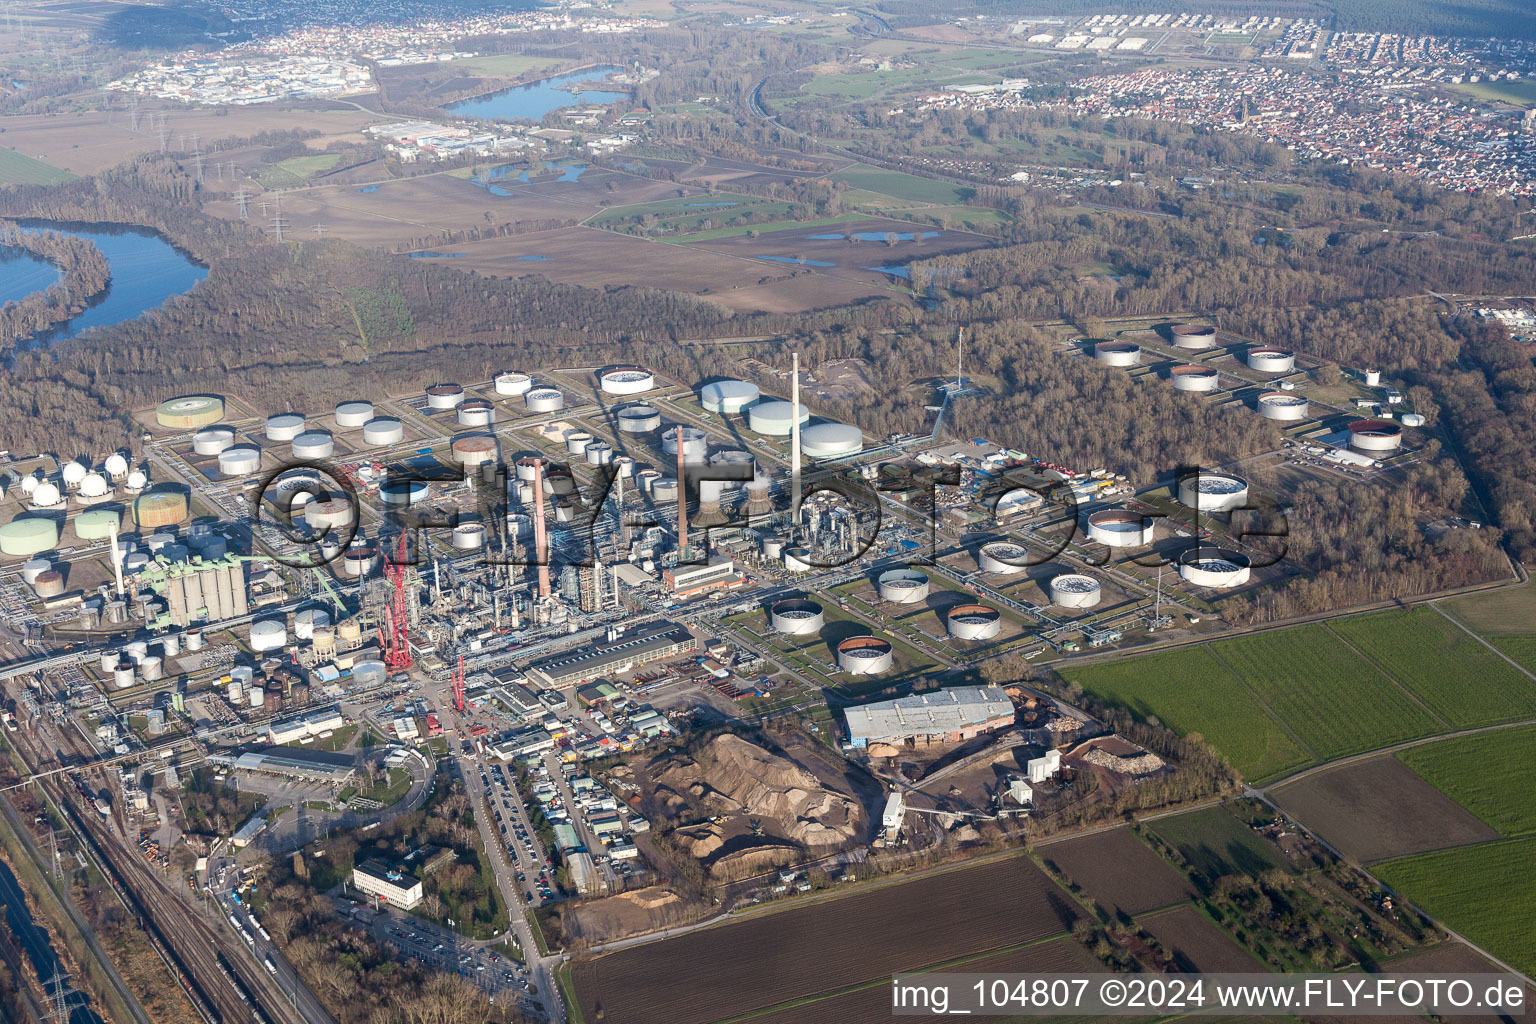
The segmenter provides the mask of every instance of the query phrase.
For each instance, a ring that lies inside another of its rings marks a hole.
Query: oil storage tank
[[[953,639],[972,641],[991,639],[999,635],[1001,624],[1001,616],[998,610],[982,604],[962,604],[949,609],[946,616],[946,627],[948,635]]]
[[[1009,541],[992,541],[982,545],[978,553],[978,562],[982,571],[1004,575],[1023,573],[1028,566],[1028,552],[1022,545]]]
[[[859,453],[863,447],[863,436],[859,428],[846,424],[827,422],[808,427],[802,430],[802,451],[805,457],[816,459],[837,458]]]
[[[661,445],[663,453],[674,458],[678,455],[679,433],[680,428],[684,461],[688,463],[704,463],[707,452],[707,434],[701,428],[686,426],[679,428],[669,426],[662,434]]]
[[[187,519],[189,512],[188,496],[184,492],[168,491],[159,491],[140,495],[134,502],[134,514],[136,523],[139,527],[153,529],[179,524]]]
[[[198,430],[193,436],[193,450],[195,454],[207,456],[217,456],[235,443],[235,432],[233,428],[222,425],[213,425]]]
[[[160,426],[183,430],[194,429],[213,424],[224,417],[224,400],[216,396],[183,396],[160,403],[156,409],[156,420]]]
[[[1249,581],[1251,574],[1251,563],[1247,556],[1239,552],[1212,546],[1196,546],[1184,552],[1178,559],[1179,573],[1184,580],[1196,586],[1223,589],[1239,586]]]
[[[1249,350],[1247,357],[1247,365],[1253,370],[1266,373],[1286,373],[1295,370],[1295,353],[1291,350],[1273,347],[1255,347]]]
[[[1197,351],[1213,348],[1216,342],[1217,332],[1214,326],[1199,324],[1178,324],[1171,329],[1171,337],[1176,348],[1187,351]]]
[[[654,373],[645,367],[633,364],[625,364],[610,367],[600,372],[598,376],[600,390],[605,394],[617,396],[635,395],[651,390],[657,385]]]
[[[1101,599],[1101,587],[1098,580],[1085,574],[1073,573],[1066,573],[1054,577],[1049,581],[1048,588],[1052,604],[1062,608],[1085,609],[1097,606]]]
[[[508,396],[515,396],[524,394],[532,388],[534,382],[532,377],[526,373],[508,371],[498,374],[493,380],[494,391],[499,395]]]
[[[1141,351],[1139,346],[1131,342],[1116,340],[1103,340],[1096,343],[1094,347],[1094,358],[1099,362],[1110,366],[1123,367],[1135,366],[1139,363]]]
[[[836,648],[836,659],[840,669],[850,674],[863,675],[879,674],[891,670],[893,663],[893,646],[888,640],[874,636],[857,636],[841,641]]]
[[[1186,475],[1178,481],[1177,492],[1179,503],[1202,512],[1226,512],[1246,504],[1248,497],[1248,483],[1243,478],[1229,474],[1210,472],[1200,472]]]
[[[701,405],[706,411],[724,414],[739,414],[757,402],[760,397],[760,391],[756,384],[739,380],[723,380],[704,385],[700,390]]]
[[[374,407],[372,403],[367,401],[347,401],[336,405],[334,412],[334,420],[338,427],[350,429],[364,426],[370,420],[374,418]]]
[[[528,411],[535,413],[544,413],[555,412],[565,408],[565,399],[563,393],[556,389],[547,387],[534,389],[525,393],[525,404]]]
[[[774,630],[780,634],[791,635],[804,635],[818,633],[825,624],[824,609],[817,602],[806,599],[787,599],[774,603],[770,609],[770,619]]]
[[[790,436],[795,418],[803,425],[809,421],[810,416],[808,408],[801,403],[792,416],[791,403],[779,400],[759,401],[747,410],[748,425],[751,430],[757,433],[770,436]]]
[[[456,383],[439,383],[426,389],[425,393],[427,408],[436,411],[443,411],[456,408],[465,398],[465,392],[462,386]]]
[[[224,477],[246,476],[259,471],[261,459],[260,449],[256,445],[247,444],[231,445],[219,454],[217,463],[219,474]]]
[[[470,398],[462,402],[458,407],[457,418],[460,425],[474,427],[485,427],[491,425],[495,418],[495,412],[494,405],[489,400],[477,398]]]
[[[400,443],[403,439],[403,425],[400,420],[392,417],[376,417],[367,421],[363,426],[363,442],[369,446],[380,447]]]
[[[328,430],[309,430],[300,434],[292,440],[291,451],[296,460],[307,461],[328,458],[334,453],[334,438]]]
[[[298,437],[305,429],[306,421],[303,415],[296,413],[281,413],[269,416],[265,423],[265,434],[268,439],[274,441],[291,441]]]
[[[1126,508],[1110,508],[1091,513],[1087,518],[1087,534],[1091,540],[1112,548],[1127,548],[1145,546],[1152,543],[1155,538],[1155,518]]]
[[[476,434],[457,437],[451,443],[450,448],[453,459],[467,468],[495,462],[498,454],[498,446],[494,436]]]
[[[1219,386],[1219,372],[1214,368],[1197,363],[1180,365],[1172,367],[1169,372],[1171,384],[1176,390],[1192,392],[1208,392],[1216,390]]]
[[[621,407],[615,413],[618,429],[621,433],[635,435],[648,433],[660,428],[662,420],[660,411],[652,406],[638,403]]]
[[[1290,422],[1305,420],[1309,414],[1309,403],[1307,399],[1295,394],[1282,391],[1273,391],[1261,394],[1257,397],[1256,404],[1257,410],[1262,417],[1273,421]]]
[[[1380,419],[1363,419],[1348,423],[1349,448],[1357,452],[1379,458],[1395,453],[1401,446],[1403,435],[1402,426],[1390,420]]]
[[[880,600],[892,603],[903,604],[920,602],[926,599],[930,592],[931,584],[928,576],[919,571],[910,568],[889,570],[877,576],[877,592]]]

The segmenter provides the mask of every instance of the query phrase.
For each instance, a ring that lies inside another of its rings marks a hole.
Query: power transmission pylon
[[[248,207],[250,196],[248,192],[242,188],[235,193],[234,198],[238,205],[239,213],[242,220],[248,219]]]

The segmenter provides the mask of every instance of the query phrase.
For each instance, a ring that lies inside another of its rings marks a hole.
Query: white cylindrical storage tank
[[[1403,434],[1402,427],[1393,421],[1384,419],[1363,419],[1348,423],[1349,448],[1360,453],[1378,457],[1396,452],[1401,446]]]
[[[778,536],[771,536],[763,538],[762,547],[765,558],[776,561],[782,559],[787,542],[785,538]]]
[[[182,643],[181,634],[172,631],[161,638],[162,653],[165,658],[177,657],[181,653]]]
[[[450,450],[454,460],[467,468],[475,467],[488,463],[494,463],[498,457],[499,451],[495,437],[488,435],[468,435],[455,438],[450,445]]]
[[[1211,348],[1215,345],[1217,332],[1216,327],[1200,324],[1179,324],[1170,329],[1174,345],[1179,349],[1189,351],[1197,351]]]
[[[610,367],[599,374],[599,385],[602,392],[609,395],[622,396],[644,393],[654,388],[656,383],[655,375],[645,367],[631,364]]]
[[[783,552],[783,560],[786,570],[793,572],[804,572],[819,568],[811,563],[809,551],[803,547],[797,546],[795,547],[786,547]]]
[[[498,395],[515,396],[524,394],[533,387],[533,379],[530,375],[518,372],[506,372],[496,375],[493,381],[495,391]]]
[[[1305,420],[1309,413],[1309,403],[1306,398],[1290,393],[1281,391],[1262,393],[1256,400],[1257,410],[1262,417],[1275,421],[1290,422]]]
[[[248,688],[248,706],[253,709],[261,709],[264,705],[264,693],[261,687],[252,686]]]
[[[928,576],[914,569],[895,569],[884,572],[877,577],[877,592],[881,601],[900,604],[921,602],[929,596],[931,584]]]
[[[304,431],[306,422],[303,415],[295,413],[284,413],[270,415],[265,422],[265,433],[268,439],[274,441],[291,441]]]
[[[190,628],[185,635],[185,647],[187,651],[194,652],[202,650],[204,643],[204,634],[200,628]]]
[[[514,468],[516,479],[521,482],[530,483],[538,476],[540,467],[545,463],[541,456],[523,456],[516,460]]]
[[[1101,587],[1099,582],[1091,576],[1075,573],[1066,573],[1052,578],[1049,582],[1048,588],[1052,604],[1059,607],[1083,609],[1097,606],[1101,598]]]
[[[1103,509],[1087,516],[1087,534],[1091,540],[1109,547],[1120,548],[1140,547],[1151,544],[1155,538],[1155,518],[1127,509]]]
[[[525,395],[525,400],[527,411],[535,413],[547,413],[562,410],[565,406],[565,397],[559,390],[552,388],[538,388],[528,391]]]
[[[1139,363],[1141,351],[1140,347],[1132,342],[1113,340],[1098,341],[1094,347],[1094,357],[1097,361],[1106,365],[1121,367],[1135,366]]]
[[[836,658],[839,668],[848,674],[866,675],[883,673],[891,669],[893,662],[893,647],[890,642],[876,636],[859,636],[844,640],[837,645]]]
[[[1417,413],[1406,413],[1401,416],[1401,421],[1404,426],[1416,428],[1423,427],[1426,421],[1424,415]]]
[[[494,405],[489,401],[484,399],[472,398],[464,401],[458,408],[457,417],[460,425],[474,427],[483,427],[491,425],[495,418]]]
[[[1203,512],[1226,512],[1246,504],[1248,497],[1248,484],[1243,478],[1228,474],[1216,473],[1192,473],[1180,479],[1177,485],[1177,495],[1180,503]]]
[[[803,404],[799,404],[797,412],[792,411],[790,402],[775,399],[760,401],[747,410],[748,426],[754,432],[770,436],[790,436],[795,418],[803,425],[809,421],[810,416],[808,408]]]
[[[130,661],[125,660],[118,663],[113,672],[113,681],[115,688],[122,689],[131,688],[135,682],[135,665]]]
[[[322,609],[314,608],[302,609],[294,615],[294,633],[296,638],[302,640],[312,640],[316,626],[329,626],[331,621],[329,614]]]
[[[376,417],[363,424],[363,442],[368,445],[378,447],[400,443],[403,439],[403,425],[399,419],[388,417]]]
[[[238,705],[241,699],[243,691],[240,682],[231,679],[228,685],[226,693],[227,699],[231,705]]]
[[[64,577],[62,573],[52,568],[39,574],[33,584],[33,588],[38,597],[46,600],[63,594],[65,588]]]
[[[1285,373],[1295,369],[1295,355],[1293,351],[1275,347],[1256,347],[1249,350],[1247,357],[1247,365],[1253,370],[1266,373]]]
[[[659,477],[652,481],[648,492],[653,501],[659,504],[676,501],[678,492],[676,479],[671,477]]]
[[[342,555],[342,572],[349,577],[357,577],[366,575],[374,569],[378,562],[378,553],[376,548],[369,544],[351,546]]]
[[[246,476],[259,471],[261,459],[260,450],[254,445],[234,445],[219,453],[217,465],[221,476]]]
[[[633,478],[635,471],[635,461],[632,457],[616,455],[612,458],[612,462],[618,469],[618,476],[622,478]]]
[[[998,610],[982,604],[963,604],[949,609],[946,616],[946,627],[948,635],[953,639],[972,641],[992,639],[1000,634],[1001,616]]]
[[[1221,589],[1239,586],[1249,581],[1251,574],[1251,564],[1247,556],[1239,552],[1213,547],[1195,547],[1184,552],[1178,559],[1179,571],[1182,578],[1193,585]]]
[[[44,557],[37,557],[27,560],[22,566],[22,578],[24,583],[29,586],[34,585],[41,574],[53,568],[52,560]]]
[[[806,599],[787,599],[774,603],[769,610],[772,627],[777,633],[788,635],[805,635],[818,633],[826,623],[823,607],[816,602]]]
[[[315,460],[330,457],[334,452],[334,440],[330,431],[312,430],[301,434],[292,441],[292,453],[295,458],[301,460]]]
[[[446,410],[455,408],[464,400],[465,394],[464,389],[456,383],[442,383],[427,388],[425,393],[428,408],[434,410]]]
[[[1174,388],[1181,391],[1200,392],[1215,391],[1219,385],[1219,373],[1215,368],[1196,363],[1174,366],[1169,370],[1170,380]]]
[[[355,428],[364,426],[368,421],[374,418],[374,407],[372,403],[367,401],[349,401],[338,404],[334,411],[334,419],[337,426],[344,428]]]
[[[582,431],[572,431],[566,435],[565,440],[567,451],[574,455],[584,455],[588,447],[593,441],[593,437],[590,433]]]
[[[193,450],[196,454],[215,457],[234,444],[236,434],[233,428],[221,425],[200,428],[193,436]]]
[[[318,532],[329,530],[341,530],[351,525],[355,517],[355,512],[352,502],[343,496],[334,498],[324,498],[306,503],[303,511],[304,519],[307,525]]]
[[[1378,369],[1366,369],[1364,372],[1364,383],[1369,387],[1379,387],[1381,383],[1381,371]]]
[[[452,547],[458,550],[477,550],[483,547],[486,533],[484,525],[480,523],[462,523],[452,529],[451,538]]]
[[[354,681],[364,688],[376,687],[381,685],[385,682],[387,675],[387,669],[383,661],[371,660],[365,660],[354,663],[352,674]]]
[[[143,640],[135,640],[126,644],[124,648],[124,654],[126,659],[132,661],[136,664],[144,658],[148,653],[148,642]]]
[[[257,653],[262,653],[280,649],[287,643],[287,633],[284,621],[277,619],[256,620],[250,625],[249,634],[250,648]]]
[[[685,463],[704,463],[707,452],[707,434],[699,427],[668,425],[661,436],[661,448],[665,454],[674,458],[678,455],[679,433],[680,428]]]
[[[586,462],[590,465],[604,465],[613,461],[613,447],[605,441],[593,440],[586,445],[583,452]]]
[[[760,391],[756,384],[740,380],[725,380],[711,383],[703,386],[700,391],[701,406],[707,411],[724,414],[739,414],[757,402],[760,397]]]
[[[807,458],[821,459],[845,457],[863,451],[863,435],[859,428],[851,425],[827,422],[804,428],[802,432],[802,453]]]
[[[113,649],[103,649],[100,653],[99,664],[100,668],[103,673],[111,673],[123,659],[121,652]]]
[[[398,506],[409,506],[426,499],[429,492],[428,483],[420,480],[397,480],[383,484],[379,489],[379,495],[382,502],[387,505]]]
[[[1021,545],[1008,541],[993,541],[982,545],[978,553],[979,567],[985,572],[1008,575],[1024,572],[1027,567],[1028,551]]]
[[[162,679],[164,675],[163,660],[159,655],[147,655],[138,662],[138,675],[144,682],[153,682]]]
[[[661,428],[661,414],[655,407],[643,404],[635,404],[619,408],[615,414],[619,432],[626,434],[643,434]]]

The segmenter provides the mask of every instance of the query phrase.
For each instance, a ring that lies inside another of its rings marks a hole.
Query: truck
[[[269,956],[268,957],[264,959],[264,966],[270,974],[275,976],[277,972],[275,965]]]

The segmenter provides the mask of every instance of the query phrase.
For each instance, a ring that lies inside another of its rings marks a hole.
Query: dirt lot
[[[1499,838],[1497,833],[1388,754],[1315,774],[1276,790],[1272,795],[1281,807],[1349,857],[1368,862]]]
[[[769,1013],[753,1019],[761,1024],[889,1024],[893,1019],[888,985],[878,984],[871,987]],[[1101,971],[1103,966],[1073,939],[1062,938],[1035,946],[968,961],[952,968],[967,973],[988,973],[1073,974]],[[966,1019],[977,1021],[1000,1021],[1014,1018],[995,1016],[975,1016]]]
[[[699,1024],[773,1006],[807,994],[836,991],[856,984],[1061,932],[1078,916],[1071,898],[1025,858],[1013,858],[934,874],[645,945],[577,964],[574,977],[584,1017],[613,1024]]]
[[[1107,909],[1120,911],[1133,915],[1188,899],[1196,893],[1189,883],[1163,859],[1128,830],[1122,828],[1044,847],[1041,853],[1087,894]]]
[[[125,111],[90,111],[70,114],[6,116],[3,145],[81,175],[88,175],[123,162],[138,154],[160,151],[158,133],[149,126],[149,105],[141,105],[139,131],[130,131]],[[183,136],[198,135],[205,150],[216,140],[249,136],[264,130],[314,128],[329,136],[363,141],[357,130],[380,119],[379,115],[349,107],[341,109],[289,109],[266,105],[206,110],[175,106],[166,108],[171,148],[181,150]],[[226,158],[217,151],[209,151],[208,161]]]
[[[1265,971],[1265,966],[1241,947],[1230,937],[1192,906],[1186,905],[1142,919],[1139,924],[1156,938],[1182,968],[1205,973],[1239,973]]]

